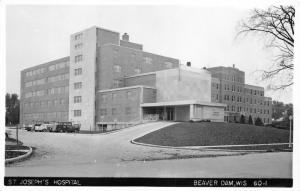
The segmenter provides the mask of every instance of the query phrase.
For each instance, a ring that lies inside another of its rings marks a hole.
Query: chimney
[[[126,33],[125,32],[122,36],[122,40],[125,41],[129,41],[129,35]]]
[[[190,67],[191,67],[191,62],[187,62],[187,66]]]

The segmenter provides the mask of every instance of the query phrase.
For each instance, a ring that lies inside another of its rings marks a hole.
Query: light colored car
[[[35,125],[35,131],[41,131],[45,132],[48,131],[48,126],[52,124],[41,124],[39,125]]]

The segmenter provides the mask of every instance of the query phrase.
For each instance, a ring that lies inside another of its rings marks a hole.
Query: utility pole
[[[290,123],[290,127],[289,140],[289,147],[291,147],[292,141],[292,121],[293,117],[291,114],[289,117]]]
[[[18,136],[18,124],[16,127],[16,135],[17,145],[19,145]]]

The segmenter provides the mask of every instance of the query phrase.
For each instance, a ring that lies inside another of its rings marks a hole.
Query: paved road
[[[25,144],[36,148],[35,153],[29,160],[9,165],[5,169],[5,176],[63,176],[74,177],[78,176],[95,177],[253,177],[290,178],[292,169],[292,153],[273,153],[238,155],[240,153],[226,152],[187,150],[171,149],[148,147],[131,144],[130,140],[156,130],[172,124],[167,122],[158,122],[156,123],[144,124],[126,129],[115,133],[107,134],[95,134],[91,135],[85,134],[47,133],[20,131],[20,138]],[[233,156],[221,156],[210,158],[206,157],[211,155],[235,155]]]

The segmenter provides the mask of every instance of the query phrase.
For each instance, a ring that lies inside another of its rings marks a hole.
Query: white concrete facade
[[[70,70],[69,93],[69,121],[81,124],[81,130],[94,130],[95,126],[95,88],[96,54],[97,30],[96,26],[91,28],[71,35],[70,46]],[[74,96],[81,96],[81,102],[74,103]],[[75,75],[75,70],[80,68],[82,69],[82,75]],[[80,116],[75,116],[74,110],[81,111]],[[81,61],[75,60],[75,56],[83,56]],[[81,83],[81,88],[75,88],[75,83]],[[81,48],[77,49],[74,47],[79,44],[83,44]]]
[[[180,68],[173,69],[158,71],[156,74],[157,102],[177,101],[182,100],[198,100],[204,102],[211,102],[211,76],[209,72],[205,70],[194,70],[187,68]]]

